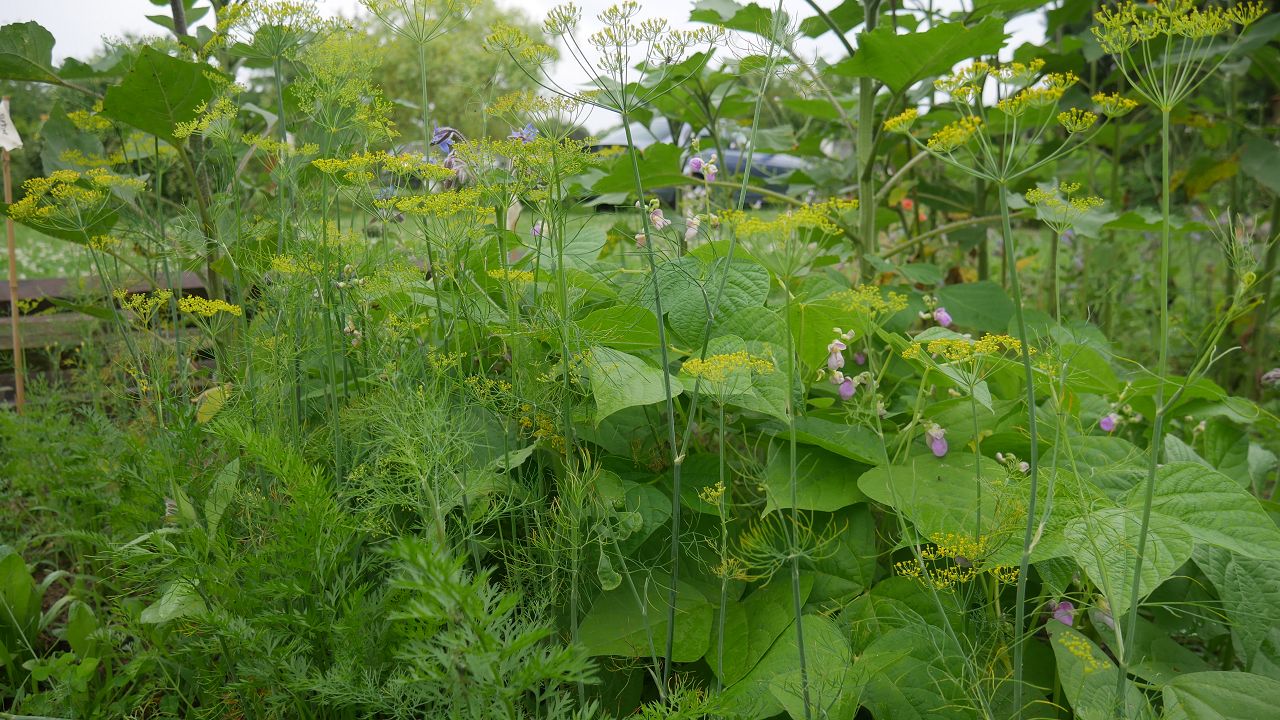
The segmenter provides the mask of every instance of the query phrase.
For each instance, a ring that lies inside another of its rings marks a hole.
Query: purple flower
[[[860,351],[855,353],[853,357],[855,364],[861,366],[866,364],[866,354]]]
[[[703,169],[704,163],[703,159],[700,157],[695,156],[689,160],[689,169],[691,173],[699,173]]]
[[[544,225],[542,220],[534,221],[531,231],[532,236],[535,240],[543,237],[544,233]]]
[[[1280,368],[1275,368],[1265,373],[1261,376],[1261,383],[1265,386],[1280,386]]]
[[[671,225],[671,221],[666,219],[661,208],[654,208],[649,214],[649,219],[655,230],[661,230]]]
[[[827,361],[827,365],[828,369],[834,372],[845,366],[845,359],[842,353],[846,349],[846,345],[841,340],[837,339],[829,344],[827,348],[829,355]]]
[[[1073,626],[1075,607],[1070,601],[1064,601],[1057,604],[1054,608],[1052,614],[1053,619],[1069,627]]]
[[[524,128],[514,131],[510,134],[508,139],[518,140],[527,145],[537,138],[539,134],[538,130],[529,122]]]
[[[1118,418],[1114,413],[1110,413],[1101,417],[1098,423],[1100,428],[1107,433],[1113,432],[1117,426]]]
[[[946,432],[943,428],[936,424],[931,424],[929,428],[925,431],[926,442],[935,456],[940,458],[946,455],[949,448],[945,436]]]
[[[857,387],[852,377],[845,377],[839,386],[838,391],[840,398],[844,401],[849,401],[854,395]]]
[[[945,308],[940,306],[933,311],[933,318],[938,325],[945,328],[950,327],[953,321],[952,317]]]
[[[452,150],[453,144],[460,140],[465,139],[458,130],[447,126],[436,126],[431,139],[431,145],[438,147],[447,155],[452,154]]]

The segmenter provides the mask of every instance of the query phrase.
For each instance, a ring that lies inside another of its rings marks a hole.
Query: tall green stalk
[[[669,368],[670,360],[666,336],[660,284],[658,278],[655,245],[657,239],[651,228],[648,213],[641,210],[643,232],[646,238],[645,255],[653,288],[654,308],[658,321],[657,327],[666,416],[667,434],[672,463],[672,505],[670,557],[671,569],[667,616],[667,628],[660,691],[664,697],[669,683],[674,646],[676,611],[678,596],[681,513],[681,469],[683,458],[677,442],[675,411]],[[634,185],[642,205],[645,197],[629,113],[620,113],[628,144]]]
[[[1015,252],[1016,244],[1013,237],[1007,196],[1009,191],[1006,183],[998,183],[997,188],[1002,225],[1005,262],[1008,267],[1017,328],[1021,347],[1020,355],[1026,389],[1026,394],[1029,440],[1029,496],[1016,591],[1014,639],[1014,702],[1019,718],[1023,713],[1023,636],[1026,623],[1026,588],[1029,563],[1036,521],[1036,509],[1039,479],[1039,455],[1034,376],[1030,355],[1029,337],[1027,332]]]
[[[1141,596],[1140,580],[1145,557],[1155,481],[1163,449],[1164,427],[1167,409],[1165,402],[1165,385],[1168,372],[1168,331],[1169,327],[1168,296],[1171,227],[1170,220],[1170,108],[1161,108],[1162,222],[1160,256],[1160,275],[1157,295],[1158,339],[1157,384],[1154,401],[1155,408],[1149,452],[1148,468],[1144,485],[1141,523],[1135,551],[1136,555],[1124,635],[1118,638],[1120,644],[1117,683],[1117,705],[1121,705],[1124,695],[1124,686],[1132,656],[1133,642],[1137,627],[1138,607]]]

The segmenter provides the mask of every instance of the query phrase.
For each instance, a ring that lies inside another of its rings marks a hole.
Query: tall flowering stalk
[[[1131,2],[1105,8],[1096,14],[1092,31],[1104,50],[1115,57],[1121,73],[1139,96],[1156,108],[1161,114],[1161,215],[1160,276],[1157,301],[1158,339],[1157,383],[1154,400],[1155,407],[1139,534],[1136,548],[1129,614],[1123,635],[1118,634],[1119,658],[1116,698],[1124,698],[1123,688],[1132,653],[1132,642],[1137,626],[1141,573],[1144,566],[1155,480],[1163,449],[1166,415],[1172,403],[1165,398],[1165,383],[1169,370],[1169,326],[1168,297],[1171,228],[1170,215],[1171,176],[1170,163],[1170,119],[1172,111],[1213,75],[1242,37],[1241,32],[1267,12],[1260,2],[1247,2],[1228,7],[1211,6],[1201,11],[1192,0],[1165,0],[1142,7]],[[1210,50],[1219,37],[1236,31],[1233,42],[1219,54]]]
[[[594,55],[586,52],[576,37],[583,11],[572,3],[558,6],[549,12],[543,28],[548,36],[563,41],[568,53],[589,78],[590,88],[584,92],[573,91],[556,83],[549,74],[531,69],[547,65],[555,55],[549,46],[534,43],[513,27],[500,27],[487,39],[491,49],[508,54],[539,86],[548,91],[618,115],[627,137],[635,193],[644,209],[640,213],[643,237],[647,239],[642,246],[652,284],[655,314],[659,320],[657,327],[667,431],[673,475],[672,502],[671,577],[667,611],[667,631],[659,691],[665,696],[671,671],[678,594],[681,511],[681,467],[684,457],[680,450],[676,429],[675,405],[670,374],[671,359],[668,348],[661,291],[658,279],[654,216],[644,205],[645,193],[631,125],[637,111],[675,88],[679,82],[668,82],[681,61],[697,48],[708,49],[718,34],[710,29],[683,30],[670,28],[664,18],[639,19],[640,4],[631,0],[610,7],[596,17],[601,26],[587,41],[596,51]]]
[[[1037,496],[1039,489],[1039,450],[1034,379],[1008,199],[1009,189],[1016,181],[1081,147],[1100,127],[1098,112],[1081,108],[1057,109],[1065,91],[1080,80],[1073,73],[1042,73],[1043,60],[1026,63],[995,64],[978,61],[934,82],[936,89],[949,95],[960,117],[922,140],[910,132],[919,114],[914,107],[884,122],[885,131],[903,133],[923,151],[968,174],[995,185],[999,200],[1005,260],[1009,273],[1024,375],[1030,448],[1028,511],[1017,583],[1014,654],[1014,701],[1021,714],[1022,703],[1023,645],[1021,641],[1026,622],[1026,576],[1034,541]],[[1135,103],[1113,96],[1095,96],[1094,102],[1105,117],[1115,117],[1130,111]],[[1056,122],[1067,134],[1050,151],[1041,153],[1040,141],[1048,135]],[[983,102],[989,89],[998,99],[994,108],[988,108]]]

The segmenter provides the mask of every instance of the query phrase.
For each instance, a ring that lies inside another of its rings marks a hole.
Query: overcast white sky
[[[163,32],[158,26],[147,20],[146,16],[168,12],[167,3],[158,7],[149,0],[0,0],[0,24],[35,20],[51,31],[57,42],[54,52],[56,62],[68,57],[85,58],[100,46],[103,37]],[[1013,35],[1007,51],[1027,41],[1038,41],[1043,38],[1043,20],[1038,14],[1015,19],[1007,28]],[[664,15],[672,23],[678,26],[686,22],[694,0],[657,0],[641,3],[652,13]],[[520,8],[534,20],[541,21],[547,11],[565,0],[497,0],[501,6]],[[595,31],[594,16],[618,0],[575,0],[584,13],[584,30]],[[317,4],[326,15],[353,15],[359,8],[359,0],[317,0]],[[556,73],[558,81],[567,86],[580,84],[586,78],[572,61],[563,61]],[[839,54],[841,46],[831,35],[802,47],[806,53]],[[813,14],[803,0],[783,0],[783,6],[793,17],[802,18]],[[822,6],[829,9],[839,4],[841,0],[819,0]],[[753,0],[762,5],[774,5],[777,0]],[[949,3],[944,0],[936,5],[961,4],[958,0]],[[594,126],[602,123],[589,121],[588,125]]]

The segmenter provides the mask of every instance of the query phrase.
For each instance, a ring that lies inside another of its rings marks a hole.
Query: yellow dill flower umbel
[[[883,125],[883,129],[889,132],[906,133],[918,117],[919,114],[917,108],[911,108],[899,114],[886,120]]]
[[[182,312],[206,318],[211,318],[221,313],[237,316],[241,316],[243,312],[240,306],[231,304],[221,299],[208,299],[197,296],[189,295],[179,299],[179,308]]]
[[[968,143],[979,131],[983,124],[982,120],[975,116],[967,116],[943,127],[928,139],[927,146],[930,150],[940,153],[950,153]]]
[[[755,375],[775,372],[775,366],[770,360],[752,355],[745,350],[732,353],[711,355],[704,359],[693,357],[685,361],[682,369],[691,376],[713,382],[723,381],[736,371],[745,371]]]

